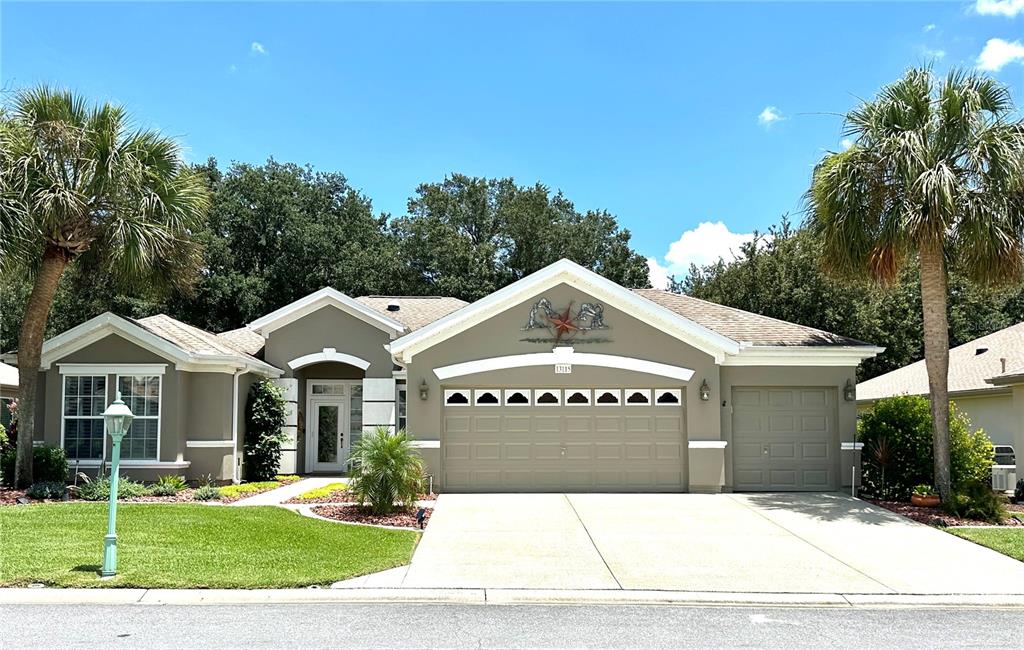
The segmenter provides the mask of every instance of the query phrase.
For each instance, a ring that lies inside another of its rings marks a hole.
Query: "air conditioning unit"
[[[992,486],[993,490],[1002,492],[1013,491],[1017,481],[1016,465],[994,465],[992,468]]]

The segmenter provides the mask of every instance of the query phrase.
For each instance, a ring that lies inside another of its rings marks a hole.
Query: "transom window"
[[[68,458],[81,460],[88,459],[101,459],[103,455],[104,437],[104,425],[102,414],[106,407],[106,375],[65,375],[64,380],[63,413],[62,420],[64,448]]]
[[[161,377],[154,375],[118,376],[118,388],[125,403],[134,414],[134,418],[121,444],[121,456],[126,459],[141,460],[156,460],[158,456],[160,421],[160,401]]]

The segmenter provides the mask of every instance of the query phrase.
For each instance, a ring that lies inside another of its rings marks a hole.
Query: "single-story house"
[[[63,447],[78,466],[95,466],[107,459],[100,414],[118,389],[137,416],[123,445],[125,473],[144,480],[166,473],[241,479],[245,397],[252,382],[263,376],[280,383],[289,404],[282,472],[341,473],[353,442],[365,431],[380,426],[406,428],[416,441],[437,491],[627,491],[832,490],[848,484],[856,471],[854,382],[856,365],[881,349],[852,339],[660,290],[624,288],[570,261],[563,259],[471,304],[449,297],[351,297],[327,287],[233,331],[214,335],[164,315],[133,320],[106,313],[44,342],[38,419],[40,440]]]
[[[0,425],[4,426],[5,428],[9,426],[12,418],[9,408],[12,402],[16,399],[19,387],[18,371],[16,367],[0,362]]]
[[[1017,408],[1014,404],[1014,390],[1008,377],[1016,370],[1024,367],[1024,323],[1020,323],[950,349],[948,381],[950,397],[959,409],[966,414],[974,427],[983,429],[995,445],[1015,445],[1015,437],[1022,429]],[[857,410],[869,409],[878,399],[900,395],[929,395],[927,372],[924,359],[860,383],[857,387]]]

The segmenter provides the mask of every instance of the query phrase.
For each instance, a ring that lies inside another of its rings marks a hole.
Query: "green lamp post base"
[[[104,537],[104,547],[103,562],[101,572],[101,577],[111,577],[117,574],[117,535],[109,534]]]

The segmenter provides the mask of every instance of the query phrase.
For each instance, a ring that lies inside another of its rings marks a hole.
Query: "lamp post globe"
[[[120,450],[122,440],[128,431],[134,416],[130,409],[121,398],[121,393],[117,392],[115,401],[108,406],[103,415],[106,430],[112,439],[111,458],[110,491],[108,514],[108,531],[104,539],[104,552],[101,576],[110,577],[116,575],[117,563],[117,551],[116,520],[119,472]]]

